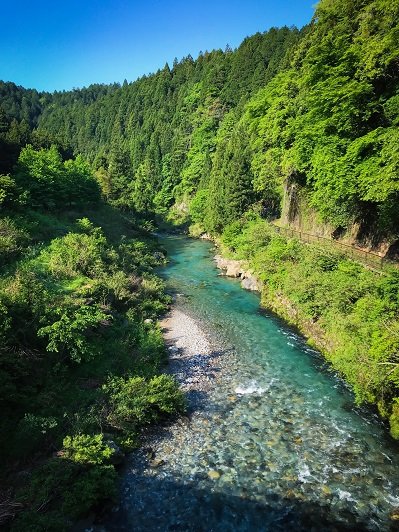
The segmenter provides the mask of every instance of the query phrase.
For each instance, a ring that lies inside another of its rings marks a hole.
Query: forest
[[[115,467],[120,455],[136,446],[141,427],[185,410],[184,398],[174,380],[161,373],[167,357],[157,320],[171,302],[154,270],[166,260],[151,233],[158,223],[188,228],[194,237],[207,232],[230,257],[246,260],[263,283],[262,302],[299,327],[353,388],[357,402],[374,405],[389,425],[392,437],[399,438],[399,268],[386,266],[382,274],[367,268],[328,246],[308,246],[275,233],[270,224],[283,220],[292,190],[302,211],[335,240],[352,233],[356,245],[378,250],[397,249],[399,233],[399,1],[382,0],[320,0],[312,20],[303,29],[279,27],[246,38],[238,48],[201,52],[195,60],[190,55],[136,81],[50,93],[22,88],[9,81],[0,82],[0,342],[1,461],[9,465],[4,478],[17,478],[3,494],[0,518],[14,530],[62,530],[111,495],[115,485]],[[29,491],[13,472],[29,470]],[[83,488],[88,495],[83,502],[79,495]]]

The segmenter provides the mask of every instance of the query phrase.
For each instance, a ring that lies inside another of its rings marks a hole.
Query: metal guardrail
[[[279,226],[275,224],[270,224],[277,232],[282,234],[287,237],[296,238],[307,244],[322,242],[326,243],[333,247],[341,250],[345,254],[351,258],[379,271],[383,271],[386,265],[390,265],[395,267],[399,267],[398,263],[390,260],[374,252],[363,250],[352,245],[345,244],[329,238],[311,234],[303,231],[294,229],[292,228]]]

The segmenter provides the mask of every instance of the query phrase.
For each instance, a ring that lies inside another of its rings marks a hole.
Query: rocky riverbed
[[[194,398],[209,390],[219,375],[219,354],[218,349],[211,345],[209,338],[196,320],[174,306],[170,313],[162,320],[161,325],[169,354],[169,363],[168,372],[174,375],[180,384],[183,390],[189,394],[189,410],[196,406],[190,403]]]
[[[228,369],[223,355],[227,352],[215,336],[211,339],[211,334],[202,323],[175,305],[160,323],[169,354],[168,373],[174,375],[186,395],[187,403],[187,413],[167,426],[150,428],[142,434],[142,447],[128,458],[122,489],[122,499],[120,504],[113,508],[112,517],[105,525],[94,529],[99,532],[122,530],[146,531],[183,530],[203,530],[197,526],[181,525],[181,515],[193,513],[192,517],[187,519],[194,522],[198,494],[193,491],[192,497],[187,498],[187,494],[196,486],[198,480],[216,481],[221,474],[210,466],[203,472],[204,461],[201,468],[192,467],[191,462],[193,457],[189,450],[193,453],[200,451],[204,454],[210,451],[210,447],[198,448],[198,428],[193,430],[193,426],[200,427],[202,432],[212,425],[210,418],[220,415],[207,400],[208,394],[217,387],[224,374]],[[181,478],[180,466],[191,474]],[[151,499],[156,495],[157,501],[151,504]],[[183,298],[179,293],[175,299]],[[166,510],[170,512],[170,516],[164,514]]]

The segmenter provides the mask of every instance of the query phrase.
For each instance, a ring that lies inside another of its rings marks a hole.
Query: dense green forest
[[[238,48],[200,53],[195,61],[190,55],[132,83],[101,85],[50,94],[0,81],[0,339],[1,425],[0,454],[13,469],[31,468],[30,492],[17,485],[5,496],[9,503],[3,518],[19,513],[12,527],[19,530],[60,530],[105,498],[113,486],[115,449],[133,448],[141,426],[183,409],[185,404],[173,381],[159,374],[166,357],[156,319],[170,302],[152,269],[165,261],[148,232],[154,221],[191,225],[192,234],[207,232],[220,242],[227,254],[247,261],[263,282],[263,302],[302,328],[352,386],[358,400],[378,405],[381,415],[390,421],[391,434],[399,439],[399,269],[387,268],[382,276],[327,248],[306,245],[274,234],[268,222],[280,218],[284,194],[292,185],[319,222],[335,229],[332,237],[357,223],[359,239],[365,235],[377,246],[382,242],[396,245],[399,235],[399,1],[380,0],[320,0],[312,21],[305,28],[273,28],[245,39]],[[89,494],[84,502],[79,496],[83,488]],[[63,491],[56,479],[63,478]]]
[[[162,336],[156,320],[168,307],[169,297],[163,292],[163,284],[152,270],[166,261],[148,232],[151,225],[119,211],[102,200],[99,186],[89,166],[81,156],[64,160],[55,146],[38,150],[29,145],[22,149],[12,175],[1,177],[0,262],[0,394],[1,415],[0,428],[1,484],[8,487],[2,494],[0,518],[2,523],[18,514],[12,522],[12,530],[68,530],[74,521],[113,496],[116,485],[116,467],[123,459],[123,454],[137,447],[140,428],[184,410],[184,399],[173,379],[161,373],[167,358]]]

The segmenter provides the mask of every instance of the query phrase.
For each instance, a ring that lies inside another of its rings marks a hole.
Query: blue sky
[[[294,25],[300,27],[309,22],[313,13],[314,0],[205,0],[194,2],[178,0],[146,0],[140,2],[135,0],[21,0],[0,0],[1,25],[0,40],[0,79],[40,90],[66,90],[95,83],[123,82],[125,78],[129,81],[163,67],[165,63],[190,54],[195,58],[200,50],[224,49],[227,43],[234,48],[247,36],[259,31],[264,31],[273,26]]]

